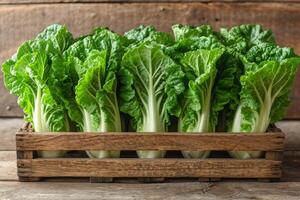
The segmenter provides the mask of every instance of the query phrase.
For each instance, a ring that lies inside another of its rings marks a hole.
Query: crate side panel
[[[226,133],[210,134],[190,134],[168,133],[159,134],[141,133],[111,133],[107,134],[81,133],[30,133],[18,133],[16,137],[17,150],[220,150],[230,150],[234,151],[238,150],[267,151],[282,151],[284,146],[284,133],[251,134],[230,134]]]
[[[27,160],[18,160],[19,176],[42,177],[199,177],[222,178],[277,178],[281,177],[281,161],[276,161],[260,159],[247,160],[225,159],[206,159],[202,160],[198,159],[39,159]]]

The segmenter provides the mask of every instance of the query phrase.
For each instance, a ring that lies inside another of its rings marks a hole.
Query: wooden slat
[[[282,181],[300,181],[300,151],[286,151],[285,153],[284,151],[283,170],[283,176]],[[3,180],[18,180],[17,174],[16,153],[15,151],[0,151],[0,181]],[[74,181],[78,182],[80,180],[73,180],[74,183]],[[67,181],[71,181],[69,178]]]
[[[17,151],[17,159],[33,159],[33,151]],[[32,177],[22,176],[17,177],[19,178],[19,181],[26,182],[38,181],[41,179],[38,177]],[[18,174],[19,172],[19,166],[18,168]]]
[[[300,181],[300,151],[286,151],[284,152],[283,161],[283,176],[282,180],[285,181]]]
[[[212,135],[210,134],[190,134],[168,133],[161,134],[145,133],[126,133],[104,134],[95,134],[91,133],[87,134],[81,133],[47,133],[43,134],[35,133],[18,133],[16,137],[17,150],[186,150],[190,151],[203,150],[230,150],[234,151],[238,150],[265,151],[274,151],[283,150],[284,134],[280,133],[254,134],[236,134],[220,133]]]
[[[145,0],[147,1],[139,0],[0,0],[0,5],[3,4],[36,4],[57,3],[124,3],[139,2],[143,2],[147,3],[154,2],[158,3],[173,2],[183,3],[190,2],[202,2],[206,3],[211,2],[255,2],[259,3],[264,2],[280,2],[284,3],[295,2],[299,2],[299,0],[265,0],[267,1],[260,0]]]
[[[290,104],[287,110],[286,116],[285,119],[295,119],[299,120],[300,118],[300,105],[299,107],[300,101],[300,89],[299,91],[300,85],[300,70],[298,70],[295,81],[294,82],[293,86],[293,90],[290,96]],[[298,55],[300,55],[300,44],[295,44],[297,45],[294,45],[296,51],[297,51]],[[299,30],[300,32],[300,27]],[[300,21],[300,18],[299,19]]]
[[[218,184],[192,182],[178,183],[152,184],[97,184],[75,183],[30,183],[6,182],[0,182],[1,194],[1,199],[18,200],[81,200],[85,199],[92,200],[102,199],[121,200],[132,200],[143,199],[152,200],[165,199],[180,200],[184,199],[193,200],[223,200],[228,199],[251,200],[281,200],[285,199],[292,200],[296,200],[300,195],[300,183],[272,183],[240,182],[216,183]]]
[[[285,139],[285,147],[284,149],[288,151],[300,151],[300,121],[283,121],[276,123],[276,126],[281,129],[285,134],[286,132]]]
[[[32,151],[17,151],[16,154],[17,152],[16,156],[17,154],[17,159],[33,159],[34,157],[34,152]],[[38,177],[30,177],[22,176],[18,176],[19,181],[24,182],[29,182],[38,181],[41,179]],[[19,169],[18,167],[18,171],[19,173]]]
[[[300,151],[286,151],[285,153],[284,151],[283,170],[283,176],[282,181],[300,181]],[[0,151],[0,181],[3,180],[18,180],[17,174],[16,153],[15,151]],[[73,180],[74,183],[74,181],[78,182],[78,180]],[[69,182],[72,180],[66,180]]]
[[[13,180],[18,180],[17,173],[16,156],[16,152],[14,151],[0,151],[0,181],[6,180],[4,181]],[[1,191],[0,193],[1,195]]]
[[[244,23],[258,23],[273,30],[278,40],[279,44],[294,47],[297,53],[300,54],[300,29],[298,25],[300,18],[300,3],[201,3],[193,3],[118,3],[93,3],[85,4],[79,3],[57,4],[7,5],[0,6],[0,63],[14,54],[17,48],[23,41],[31,38],[41,31],[48,25],[54,23],[66,24],[74,34],[76,36],[88,33],[92,27],[99,26],[107,26],[119,33],[122,33],[140,24],[150,24],[155,25],[160,31],[169,31],[172,24],[179,23],[195,25],[210,23],[216,28],[227,26],[231,26]],[[16,98],[8,94],[1,83],[0,86],[0,116],[21,116],[22,112],[18,108],[16,104]],[[300,118],[300,89],[300,71],[292,95],[292,102],[287,117],[290,118]],[[1,72],[0,74],[0,83],[3,82]]]
[[[260,159],[245,160],[227,159],[153,159],[78,159],[73,159],[23,159],[17,161],[19,176],[38,177],[68,177],[72,176],[81,177],[161,177],[212,177],[245,178],[249,177],[254,178],[278,178],[281,176],[280,161],[276,161]]]
[[[0,130],[1,137],[0,144],[0,151],[3,150],[15,150],[16,148],[15,133],[18,128],[22,127],[23,123],[23,119],[18,119],[10,118],[8,119],[4,118],[0,119],[0,125],[1,123]],[[282,130],[285,134],[285,145],[284,149],[286,150],[295,151],[300,151],[300,136],[299,132],[300,128],[300,121],[283,121],[276,123],[276,126]]]
[[[16,148],[15,133],[18,128],[22,127],[23,123],[23,119],[5,118],[0,118],[0,125],[1,123],[0,130],[1,137],[0,144],[0,151],[3,150],[15,150]],[[285,134],[285,145],[284,149],[286,150],[295,151],[300,151],[300,136],[299,132],[300,128],[300,121],[283,121],[276,123],[276,126],[282,130]]]
[[[268,183],[246,182],[240,182],[214,183],[215,184],[207,183],[188,182],[180,183],[150,184],[97,184],[75,183],[29,183],[7,182],[0,182],[1,194],[1,199],[18,200],[81,200],[85,199],[92,200],[102,199],[123,200],[132,200],[143,199],[152,200],[165,199],[180,200],[184,199],[193,200],[223,200],[227,199],[242,200],[297,200],[300,195],[300,183],[295,182],[285,183]]]
[[[15,144],[15,134],[16,132],[24,123],[23,119],[12,119],[8,118],[6,119],[0,119],[0,133],[1,137],[0,144],[0,151],[3,150],[14,150],[16,149]]]
[[[268,151],[266,152],[265,153],[265,159],[269,160],[278,161],[282,161],[283,156],[283,152],[281,151],[282,152],[274,151]],[[266,179],[261,179],[259,180],[264,181],[269,182],[273,180],[274,181],[279,181],[281,177],[277,179],[265,178]],[[281,168],[282,170],[282,165]]]

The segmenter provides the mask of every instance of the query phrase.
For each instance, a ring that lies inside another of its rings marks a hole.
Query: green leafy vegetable
[[[236,63],[237,58],[231,51],[224,46],[218,36],[213,30],[211,26],[205,25],[197,27],[178,25],[172,26],[176,40],[176,44],[169,49],[172,57],[182,63],[183,58],[188,54],[193,55],[193,52],[201,52],[203,60],[212,58],[213,52],[222,52],[213,62],[213,74],[212,87],[209,94],[211,96],[210,101],[207,101],[208,105],[201,104],[201,109],[199,106],[198,111],[202,110],[202,106],[207,106],[209,109],[209,119],[205,122],[209,122],[209,128],[198,130],[198,132],[213,132],[217,129],[218,121],[220,117],[220,113],[224,108],[224,106],[228,104],[232,98],[232,94],[234,90],[234,76],[237,72]],[[192,158],[207,157],[210,152],[182,152],[185,157]],[[186,70],[186,84],[197,77],[204,76],[205,73],[196,75],[194,71],[190,70]],[[182,103],[183,104],[192,104],[189,99],[194,99],[194,97],[189,94],[190,92],[186,91],[186,97]],[[194,116],[186,114],[185,119],[191,122]],[[196,61],[196,56],[191,56],[190,62]],[[179,130],[186,132],[185,128],[181,128],[179,124]],[[199,105],[199,103],[195,105]]]
[[[133,47],[133,46],[137,46],[142,43],[147,43],[148,45],[155,44],[153,45],[158,45],[163,49],[174,44],[174,40],[170,34],[164,32],[160,32],[156,30],[153,26],[148,26],[140,25],[140,26],[129,31],[124,34],[124,35],[128,40],[130,44],[128,48],[129,49]]]
[[[208,132],[214,130],[215,124],[211,124],[210,117],[211,107],[211,103],[214,96],[213,92],[214,84],[217,72],[216,64],[219,59],[223,53],[223,49],[215,49],[211,50],[203,50],[191,51],[185,54],[182,60],[182,63],[189,79],[188,89],[186,92],[186,100],[184,100],[184,104],[183,108],[186,109],[182,112],[182,116],[180,119],[180,130],[186,132]]]
[[[231,128],[231,132],[266,132],[267,129],[270,123],[274,123],[283,118],[286,109],[289,102],[288,99],[292,86],[293,81],[296,75],[297,69],[300,62],[300,58],[293,53],[292,49],[286,48],[282,48],[270,43],[262,43],[251,48],[242,59],[244,66],[245,74],[241,76],[241,82],[240,103],[236,110]],[[232,155],[239,158],[248,158],[257,157],[262,154],[259,152],[231,152]]]
[[[178,128],[180,132],[210,132],[214,131],[216,125],[212,119],[212,101],[215,96],[214,89],[215,80],[217,73],[217,69],[216,64],[218,60],[219,60],[223,53],[223,49],[214,49],[212,50],[203,50],[191,51],[185,54],[181,61],[184,67],[186,73],[189,80],[188,85],[183,102],[183,110],[181,115],[179,119],[179,128]],[[193,158],[198,157],[207,157],[209,154],[209,152],[183,152],[184,156]]]
[[[92,50],[83,65],[88,68],[86,72],[76,87],[76,99],[79,105],[82,109],[84,122],[84,131],[89,132],[121,132],[121,123],[120,116],[116,94],[116,89],[117,83],[116,76],[114,71],[108,68],[107,59],[106,60],[107,53],[106,49],[100,52],[97,50]],[[92,157],[104,158],[107,157],[119,157],[119,152],[111,151],[89,151],[88,154]]]
[[[96,28],[90,34],[73,39],[72,34],[62,25],[53,25],[48,27],[34,39],[24,42],[15,54],[2,65],[4,84],[10,92],[18,96],[18,103],[23,110],[25,120],[31,123],[36,132],[82,131],[95,133],[116,132],[133,129],[139,132],[165,132],[169,130],[190,133],[214,132],[223,131],[241,133],[266,132],[269,125],[282,119],[289,102],[289,97],[300,59],[291,48],[277,46],[272,32],[254,24],[244,24],[227,29],[222,27],[218,33],[209,25],[193,26],[177,24],[172,27],[173,35],[158,31],[152,26],[139,26],[127,32],[122,36],[105,28]],[[119,157],[120,151],[86,151],[91,158],[104,158]],[[164,157],[166,151],[137,151],[140,158],[155,158]],[[209,156],[209,151],[182,151],[185,158],[205,158]],[[229,152],[235,158],[258,158],[263,152]],[[57,157],[63,155],[63,151],[40,151],[40,157]],[[124,124],[130,127],[123,129]]]
[[[169,116],[172,115],[178,116],[181,111],[178,100],[178,96],[183,92],[184,88],[182,80],[183,76],[180,66],[176,64],[157,47],[152,47],[142,44],[125,53],[122,62],[122,67],[120,73],[121,87],[120,91],[121,103],[120,111],[127,113],[134,118],[135,127],[138,132],[165,132],[169,123]],[[165,152],[143,151],[138,151],[139,157],[146,158],[163,157]]]
[[[56,77],[60,77],[54,85],[59,94],[61,100],[67,107],[70,118],[78,124],[79,130],[87,132],[117,132],[121,131],[121,122],[116,93],[118,83],[116,76],[120,64],[124,49],[127,44],[127,40],[123,37],[104,28],[99,28],[94,30],[93,34],[83,37],[68,48],[64,53],[64,60],[55,64]],[[89,156],[98,158],[115,157],[119,157],[119,151],[87,151]],[[63,69],[68,76],[66,74],[60,75]]]
[[[56,25],[52,25],[47,28],[33,40],[23,43],[14,57],[3,63],[2,70],[4,74],[4,82],[6,87],[13,93],[18,96],[18,103],[23,110],[25,115],[25,120],[32,123],[34,130],[38,132],[47,132],[70,131],[70,121],[63,105],[56,101],[53,96],[49,86],[48,75],[51,71],[52,64],[55,57],[60,57],[62,53],[73,41],[72,36],[64,26]],[[55,157],[59,156],[64,152],[40,152],[43,157]]]

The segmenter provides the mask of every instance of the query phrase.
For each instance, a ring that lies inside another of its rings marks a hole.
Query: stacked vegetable
[[[170,34],[158,31],[152,26],[140,26],[122,35],[113,32],[105,28],[97,28],[91,34],[74,39],[72,35],[63,25],[52,25],[47,28],[34,39],[22,44],[15,55],[2,65],[5,86],[14,94],[18,96],[18,103],[24,112],[25,120],[31,123],[36,132],[84,131],[99,134],[103,132],[118,132],[130,130],[141,132],[166,132],[170,130],[185,133],[217,132],[222,131],[243,133],[266,132],[269,125],[283,118],[300,59],[291,48],[278,47],[271,31],[262,29],[260,25],[242,25],[216,32],[208,24],[196,27],[181,25],[172,26],[174,38]],[[86,151],[90,157],[96,158],[119,157],[120,151]],[[140,158],[155,158],[164,157],[165,151],[137,151]],[[229,152],[234,158],[258,158],[262,152]],[[204,158],[209,156],[209,152],[195,152],[183,151],[185,158]],[[39,156],[46,157],[56,157],[63,156],[64,152],[43,152]],[[125,126],[125,122],[129,121],[130,126]]]

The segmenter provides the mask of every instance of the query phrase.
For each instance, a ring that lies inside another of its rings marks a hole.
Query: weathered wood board
[[[288,151],[300,151],[300,122],[298,121],[283,121],[276,123],[277,128],[278,127],[286,133],[285,142],[285,150]]]
[[[46,3],[123,3],[140,2],[144,2],[148,3],[156,2],[160,3],[165,2],[176,2],[180,3],[187,2],[201,2],[205,3],[214,2],[258,2],[256,3],[263,2],[280,2],[284,3],[293,2],[299,2],[299,0],[265,0],[267,1],[261,0],[149,0],[145,1],[141,0],[0,0],[0,4],[24,4],[41,3],[39,4]]]
[[[284,151],[283,170],[283,174],[282,181],[300,181],[300,152],[298,151],[286,151],[285,153]],[[0,181],[3,180],[18,180],[17,173],[16,151],[0,151]],[[89,180],[85,179],[81,181],[87,182]],[[76,181],[80,181],[82,180],[77,179]],[[51,181],[51,179],[48,180]]]
[[[17,146],[17,150],[77,150],[125,150],[179,150],[196,151],[215,150],[222,151],[227,150],[236,151],[240,150],[261,151],[283,151],[284,134],[279,132],[278,133],[256,134],[230,134],[226,133],[210,134],[191,134],[169,133],[158,134],[140,133],[106,133],[101,134],[87,133],[38,133],[30,134],[21,132],[16,135]]]
[[[253,2],[249,3],[231,2],[222,3],[218,2],[200,3],[202,2],[178,3],[114,3],[80,3],[46,4],[40,3],[46,1],[34,1],[39,4],[13,4],[9,5],[6,0],[1,0],[4,4],[0,5],[0,61],[1,63],[12,55],[20,44],[24,41],[33,37],[48,25],[55,23],[66,24],[74,34],[76,36],[88,33],[93,27],[100,26],[107,26],[117,32],[122,33],[140,24],[151,24],[156,26],[159,30],[166,31],[170,31],[171,24],[180,23],[195,25],[208,23],[212,24],[215,28],[226,26],[231,26],[243,23],[258,23],[273,30],[278,40],[279,44],[294,47],[297,53],[300,53],[300,28],[297,26],[300,19],[300,4],[296,3],[262,2],[257,3]],[[16,98],[8,94],[3,85],[0,85],[0,116],[21,116],[22,113],[16,104]],[[292,101],[287,117],[290,118],[300,118],[300,90],[294,89],[291,99]],[[300,88],[300,71],[294,87],[295,88]],[[3,82],[1,73],[0,78],[0,82]],[[63,1],[52,1],[54,2],[65,2]],[[24,0],[23,3],[30,1]]]
[[[15,140],[15,134],[18,129],[23,126],[24,122],[24,120],[20,118],[19,119],[13,118],[12,119],[8,118],[6,119],[0,119],[0,133],[1,137],[0,144],[0,151],[7,150],[14,150],[16,149]]]
[[[14,151],[0,151],[0,180],[6,180],[4,181],[11,180],[16,180],[18,179],[17,174],[16,155],[16,152]],[[0,197],[1,199],[1,194]]]
[[[284,152],[283,163],[283,181],[300,181],[300,151],[286,151]]]
[[[189,159],[130,159],[123,158],[121,159],[99,159],[69,158],[67,159],[21,159],[17,161],[18,169],[18,175],[21,177],[186,177],[231,178],[277,178],[281,177],[281,171],[280,169],[281,161],[257,159],[247,160],[225,159],[205,159],[201,160]]]
[[[0,133],[2,137],[0,141],[0,151],[3,150],[14,150],[16,149],[15,144],[15,134],[18,129],[23,126],[24,120],[20,118],[2,119],[0,117]],[[285,150],[294,151],[300,151],[300,134],[299,136],[300,125],[299,121],[283,121],[276,123],[276,126],[284,131],[286,135]]]
[[[120,200],[134,200],[139,199],[158,200],[165,199],[180,200],[184,199],[195,200],[225,200],[229,199],[238,200],[251,200],[255,199],[272,200],[280,200],[284,199],[293,200],[298,200],[300,195],[300,183],[257,183],[249,182],[243,183],[239,182],[217,183],[199,183],[195,182],[181,183],[147,184],[97,184],[75,183],[29,183],[7,182],[0,182],[0,195],[2,199],[17,200],[80,200],[84,199],[93,200],[103,199]]]

